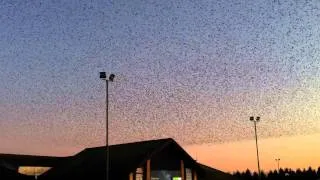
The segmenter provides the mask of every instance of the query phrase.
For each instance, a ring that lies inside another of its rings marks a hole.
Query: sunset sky
[[[275,158],[281,158],[280,164],[284,167],[296,168],[319,167],[320,161],[320,2],[316,0],[304,1],[276,0],[249,0],[243,1],[221,0],[174,0],[166,1],[150,0],[113,0],[23,1],[1,0],[0,5],[0,80],[0,153],[36,154],[61,156],[75,154],[84,148],[105,145],[105,83],[99,79],[99,71],[116,74],[115,82],[110,83],[110,107],[109,111],[110,143],[116,144],[143,140],[172,137],[199,161],[216,168],[231,172],[237,170],[256,169],[256,159],[253,123],[249,121],[249,116],[261,116],[261,122],[257,123],[262,170],[276,169]]]

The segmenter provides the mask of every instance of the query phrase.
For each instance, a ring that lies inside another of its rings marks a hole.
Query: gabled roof
[[[113,145],[109,146],[110,168],[110,173],[115,172],[121,170],[121,172],[126,172],[128,173],[134,171],[138,167],[145,163],[150,158],[170,145],[172,145],[187,159],[195,164],[197,163],[172,139],[170,138],[168,139],[162,139],[145,141],[123,144]],[[53,168],[42,175],[44,177],[48,177],[52,178],[56,177],[60,177],[65,174],[78,174],[82,172],[87,171],[99,173],[105,173],[106,146],[102,147],[88,148],[77,154],[68,161],[68,163],[65,163],[59,167]]]
[[[153,140],[137,142],[130,143],[124,144],[110,145],[109,150],[110,161],[111,165],[110,168],[115,167],[115,168],[120,167],[125,169],[132,170],[151,157],[155,153],[163,148],[167,145],[176,142],[172,139],[159,139],[157,140]],[[88,148],[78,154],[85,154],[89,158],[96,158],[101,159],[101,157],[105,158],[106,154],[106,147]]]

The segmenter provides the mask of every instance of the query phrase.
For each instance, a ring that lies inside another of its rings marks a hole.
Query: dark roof
[[[110,174],[114,174],[119,171],[128,173],[134,171],[138,167],[145,163],[147,159],[148,159],[162,150],[167,146],[172,145],[179,149],[180,154],[181,154],[195,164],[197,163],[172,139],[170,138],[168,139],[163,139],[144,141],[124,144],[112,145],[109,147],[110,167]],[[85,172],[91,171],[90,174],[97,173],[105,173],[105,168],[100,167],[106,167],[105,161],[106,157],[106,147],[88,148],[81,152],[75,155],[69,162],[62,165],[58,167],[51,169],[41,176],[46,177],[55,178],[60,177],[64,174],[79,174],[79,172]]]
[[[154,152],[155,153],[158,150],[171,143],[172,143],[176,142],[172,139],[158,139],[160,140],[155,140],[136,142],[131,143],[123,144],[112,145],[109,147],[111,168],[114,167],[116,168],[119,167],[126,169],[130,169],[135,168],[141,163],[143,163],[142,160],[146,160],[150,158]],[[79,154],[84,154],[88,157],[93,158],[99,158],[104,157],[105,159],[106,151],[106,147],[98,147],[96,148],[88,148],[86,149],[82,152]]]
[[[198,163],[199,167],[204,171],[201,172],[205,173],[203,175],[199,180],[213,180],[211,179],[220,180],[237,180],[237,178],[228,173],[226,173],[222,171],[212,168],[203,164]]]
[[[0,154],[0,164],[1,166],[1,162],[9,163],[10,165],[17,166],[38,166],[53,167],[58,165],[69,158],[70,157],[60,157],[42,156],[27,155],[11,154]]]

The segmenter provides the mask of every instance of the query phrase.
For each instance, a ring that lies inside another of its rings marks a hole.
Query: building
[[[115,145],[109,146],[109,155],[110,159],[109,168],[109,179],[112,180],[198,180],[221,179],[235,179],[229,174],[219,171],[198,163],[180,146],[172,139],[160,139],[154,140],[131,143]],[[38,174],[37,179],[42,180],[73,179],[106,179],[106,147],[97,147],[95,148],[88,148],[73,156],[67,157],[52,157],[30,156],[17,155],[7,156],[0,155],[0,159],[7,167],[11,166],[15,170],[23,168],[22,166],[30,166],[47,167],[47,171],[41,174]]]

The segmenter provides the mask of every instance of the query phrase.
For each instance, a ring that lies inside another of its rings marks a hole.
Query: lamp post
[[[259,158],[258,143],[257,132],[256,123],[260,121],[260,117],[259,116],[255,118],[252,116],[249,118],[251,119],[249,120],[254,122],[255,137],[256,143],[256,147],[257,159],[258,171],[259,179],[261,178],[261,174],[260,167]]]
[[[100,79],[104,80],[106,83],[106,180],[109,180],[109,153],[108,136],[108,83],[109,81],[113,82],[115,76],[114,74],[110,74],[109,78],[108,76],[108,79],[105,72],[100,72]]]
[[[280,172],[280,168],[279,164],[280,162],[280,158],[275,159],[276,163],[277,161],[278,173]]]

